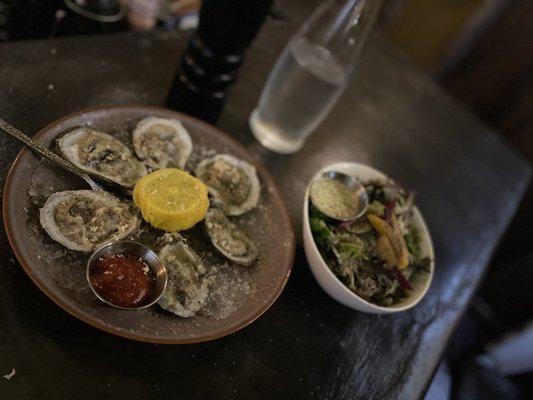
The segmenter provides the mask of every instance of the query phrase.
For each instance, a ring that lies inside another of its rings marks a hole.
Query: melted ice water
[[[282,153],[291,153],[301,148],[306,137],[316,128],[329,112],[342,92],[347,80],[347,71],[331,54],[326,48],[310,43],[304,38],[299,38],[289,44],[275,66],[263,91],[258,106],[251,116],[250,125],[256,137],[267,147]]]

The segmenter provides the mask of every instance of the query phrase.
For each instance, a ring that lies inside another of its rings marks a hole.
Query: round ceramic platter
[[[273,178],[239,143],[213,126],[188,116],[165,109],[143,105],[126,105],[88,109],[65,117],[51,124],[35,135],[36,139],[46,146],[52,146],[57,135],[75,126],[87,125],[115,136],[131,146],[131,133],[138,121],[149,116],[176,118],[182,122],[191,135],[194,148],[188,167],[192,168],[203,158],[219,153],[228,153],[255,165],[261,184],[261,197],[258,207],[244,215],[233,219],[259,247],[261,257],[252,267],[237,266],[219,256],[202,236],[201,228],[197,227],[185,233],[191,245],[205,260],[212,287],[207,303],[198,314],[190,318],[182,318],[154,306],[147,309],[127,311],[106,306],[95,297],[88,286],[85,276],[85,264],[89,255],[70,251],[50,239],[38,222],[39,208],[50,194],[62,190],[87,189],[87,185],[76,177],[62,171],[45,160],[41,160],[27,149],[23,149],[15,160],[6,180],[3,203],[4,221],[9,240],[19,262],[29,276],[48,297],[72,315],[97,328],[116,335],[136,340],[156,343],[179,344],[207,341],[233,333],[254,321],[270,307],[281,293],[289,277],[294,257],[295,245],[294,233],[288,213]],[[151,240],[149,233],[138,240]]]

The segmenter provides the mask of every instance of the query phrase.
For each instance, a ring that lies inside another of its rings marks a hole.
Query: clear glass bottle
[[[260,98],[258,105],[250,116],[249,124],[254,136],[266,147],[276,152],[287,154],[298,151],[303,145],[306,139],[320,124],[337,101],[348,82],[362,47],[379,10],[381,0],[330,0],[320,6],[287,45],[271,72]]]

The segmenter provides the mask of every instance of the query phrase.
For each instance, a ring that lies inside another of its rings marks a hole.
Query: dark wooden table
[[[281,298],[261,319],[234,335],[208,343],[188,346],[163,346],[138,343],[106,335],[74,319],[49,301],[30,281],[14,259],[2,228],[0,235],[0,376],[16,370],[12,380],[0,379],[0,399],[97,399],[104,398],[149,399],[155,398],[280,399],[326,398],[331,399],[413,399],[423,395],[448,339],[466,307],[483,274],[494,247],[509,222],[529,180],[530,170],[523,160],[496,135],[441,90],[379,37],[372,37],[352,83],[334,111],[296,156],[279,156],[262,149],[250,135],[246,119],[256,103],[261,87],[279,51],[295,27],[285,21],[270,20],[249,52],[246,61],[219,125],[247,145],[279,180],[300,238],[301,206],[306,182],[316,170],[334,161],[353,160],[376,166],[418,192],[418,201],[433,235],[437,256],[435,280],[426,298],[412,311],[390,316],[376,316],[352,311],[329,298],[313,280],[299,244],[293,275]],[[106,103],[140,102],[163,105],[185,39],[166,34],[123,34],[115,36],[7,44],[0,46],[0,116],[31,134],[55,119],[84,107]],[[0,134],[0,184],[21,146]]]

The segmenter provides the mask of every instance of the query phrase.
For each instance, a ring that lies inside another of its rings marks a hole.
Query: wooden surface
[[[533,81],[530,76],[533,65],[533,25],[530,21],[533,17],[533,2],[526,0],[516,0],[509,9],[478,41],[466,57],[448,74],[442,78],[442,84],[449,90],[460,98],[478,115],[505,135],[522,153],[527,159],[533,162],[533,116],[531,112],[533,105]],[[484,82],[490,82],[490,84],[479,84]]]
[[[448,339],[483,274],[492,251],[513,214],[530,176],[528,166],[493,132],[484,126],[379,38],[372,37],[353,81],[336,108],[296,156],[278,156],[261,148],[248,131],[247,120],[275,58],[302,15],[288,9],[283,20],[270,20],[251,48],[219,125],[244,143],[276,175],[300,237],[301,207],[306,182],[317,169],[335,161],[352,160],[367,163],[384,171],[418,193],[418,203],[428,223],[436,249],[436,275],[427,297],[412,311],[390,316],[376,316],[355,312],[335,302],[320,289],[311,276],[299,243],[293,275],[277,303],[260,319],[242,331],[217,341],[197,345],[172,347],[136,343],[104,334],[70,317],[41,294],[15,262],[2,230],[0,234],[0,376],[16,368],[16,374],[10,381],[0,378],[0,398],[13,399],[175,398],[260,399],[413,399],[423,395]],[[62,115],[93,104],[137,102],[163,104],[184,40],[166,34],[128,34],[116,36],[0,45],[0,116],[31,134]],[[21,146],[0,134],[0,183]]]
[[[496,128],[533,166],[533,81],[530,74],[533,69],[533,25],[533,2],[526,0],[517,0],[512,2],[507,10],[479,39],[463,60],[441,80],[443,86],[462,101],[484,121]],[[530,242],[533,235],[533,185],[530,184],[512,224],[502,241],[491,264],[490,273],[487,278],[490,286],[501,286],[498,289],[513,293],[513,298],[505,302],[499,301],[499,296],[494,296],[494,301],[488,303],[496,309],[503,320],[510,322],[522,321],[533,313],[524,313],[529,305],[533,308],[533,293],[526,285],[531,281],[526,279],[522,281],[524,289],[518,292],[509,289],[507,285],[501,285],[501,279],[517,276],[527,276],[531,269],[527,260],[533,258],[533,247]],[[496,292],[495,288],[489,288],[491,294]],[[520,282],[510,284],[520,286]],[[513,265],[510,269],[510,259]]]

